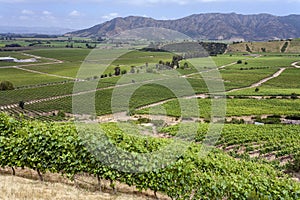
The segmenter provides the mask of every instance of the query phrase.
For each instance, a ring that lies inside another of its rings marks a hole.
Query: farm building
[[[35,58],[25,59],[18,60],[18,59],[11,57],[0,57],[0,63],[1,61],[4,62],[11,62],[24,63],[28,63],[37,62],[37,60]]]
[[[16,59],[12,57],[0,57],[0,61],[5,62],[15,62]]]

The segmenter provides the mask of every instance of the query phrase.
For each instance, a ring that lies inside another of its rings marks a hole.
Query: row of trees
[[[189,66],[187,62],[184,62],[183,65],[180,66],[180,61],[184,60],[183,56],[178,55],[174,55],[176,56],[173,56],[172,61],[166,61],[160,60],[156,66],[156,70],[166,70],[175,69],[180,67],[182,69],[188,68]],[[146,69],[146,72],[151,73],[153,72],[153,69],[149,67],[149,64],[147,63],[146,62],[144,66],[137,67],[135,66],[131,66],[130,72],[131,74],[138,73],[144,68]],[[114,68],[114,75],[117,76],[127,74],[127,69],[121,70],[122,69],[118,66]],[[107,77],[106,73],[104,76],[105,77]],[[102,76],[104,75],[102,75],[101,78],[103,78]],[[108,75],[111,76],[113,75]]]

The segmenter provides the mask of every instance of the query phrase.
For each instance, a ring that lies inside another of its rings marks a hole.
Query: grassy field
[[[1,69],[0,67],[0,80],[3,81],[5,80],[8,81],[12,82],[14,86],[18,87],[20,86],[33,85],[47,83],[64,81],[67,80],[67,79],[39,74],[29,72],[18,69],[11,68],[7,69]]]
[[[74,49],[58,48],[54,48],[52,49],[43,49],[33,50],[27,51],[27,53],[32,54],[38,56],[52,58],[60,60],[62,60],[65,62],[79,62],[84,60],[86,56],[90,53],[91,50],[87,49]]]
[[[31,66],[23,67],[23,68],[37,71],[51,74],[76,78],[77,73],[79,68],[81,64],[81,62],[67,62],[69,63],[57,64],[52,64],[40,66]]]
[[[251,60],[251,57],[243,56],[238,54],[234,54],[230,55],[231,54],[226,54],[224,55],[219,55],[216,57],[212,57],[212,60],[215,62],[216,66],[221,67],[221,66],[236,62],[239,60],[243,60],[243,61],[250,58]]]
[[[22,54],[22,52],[0,52],[0,57],[13,57],[19,59],[27,59],[31,57]]]
[[[223,79],[226,90],[229,90],[235,88],[240,88],[249,86],[261,80],[270,76],[276,72],[278,70],[275,68],[267,68],[267,69],[247,70],[231,69],[233,70],[222,70],[221,73]]]
[[[245,61],[241,64],[236,64],[225,68],[228,69],[246,69],[244,70],[250,69],[248,70],[259,68],[263,68],[290,67],[293,62],[298,61],[300,60],[300,57],[280,56],[274,56],[268,55],[270,56],[265,55],[258,58],[253,58]]]

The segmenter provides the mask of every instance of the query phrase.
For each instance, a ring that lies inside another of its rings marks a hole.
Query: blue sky
[[[300,14],[300,0],[211,0],[72,0],[74,1],[66,0],[0,0],[0,26],[56,27],[70,28],[75,29],[87,28],[119,16],[123,17],[131,15],[151,17],[157,19],[178,19],[193,14],[217,12],[225,13],[229,13],[233,12],[241,14],[247,14],[268,13],[276,15]]]

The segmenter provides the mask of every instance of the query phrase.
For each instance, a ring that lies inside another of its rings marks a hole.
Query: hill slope
[[[270,53],[299,53],[300,51],[300,42],[299,38],[294,40],[275,41],[261,42],[245,42],[232,44],[228,46],[227,51],[228,52],[236,52],[253,53],[251,52],[258,53],[265,53],[263,52]]]
[[[227,40],[231,39],[240,40],[265,40],[283,38],[295,38],[300,37],[300,15],[292,15],[281,17],[268,14],[248,15],[244,15],[233,13],[227,14],[211,13],[209,14],[198,14],[175,20],[157,20],[150,18],[131,16],[123,18],[119,17],[112,20],[87,29],[76,31],[65,34],[71,36],[105,36],[109,37],[120,33],[123,31],[139,28],[150,27],[154,27],[165,28],[178,31],[196,39],[220,39]]]

